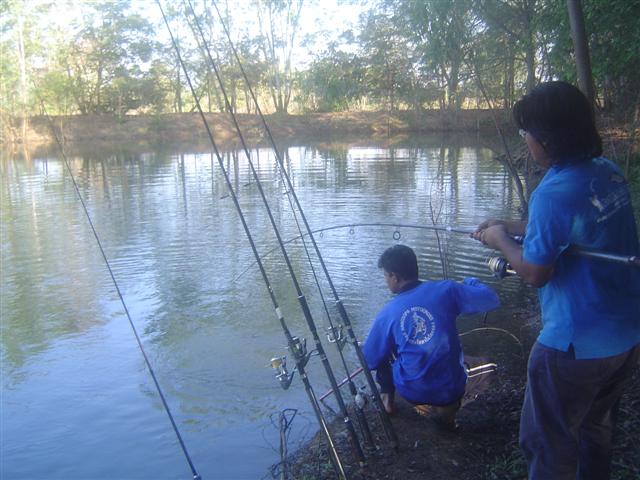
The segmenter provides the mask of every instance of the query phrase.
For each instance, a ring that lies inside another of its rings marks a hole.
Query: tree
[[[589,45],[596,102],[598,106],[609,111],[622,111],[636,104],[640,90],[640,78],[637,74],[637,65],[640,58],[640,2],[631,2],[624,0],[591,0],[583,4],[584,10],[585,30],[590,33],[586,38]],[[539,12],[538,24],[545,44],[549,46],[546,55],[550,76],[573,82],[577,79],[576,65],[570,32],[569,19],[565,2],[545,2]]]
[[[469,45],[476,27],[476,20],[473,14],[471,0],[455,0],[451,1],[429,0],[422,1],[408,0],[396,1],[397,25],[404,25],[408,33],[413,36],[413,40],[420,55],[420,63],[436,76],[444,94],[441,100],[441,106],[455,109],[460,107],[463,99],[459,94],[465,62],[469,49]]]
[[[68,77],[77,106],[81,113],[124,113],[139,106],[137,101],[129,102],[133,97],[124,94],[124,89],[133,87],[145,75],[142,67],[150,60],[155,45],[151,38],[152,28],[150,23],[140,15],[129,13],[129,0],[111,0],[113,1],[87,4],[82,26],[63,60],[63,65]]]
[[[523,63],[526,74],[525,89],[528,93],[534,88],[537,82],[537,61],[539,57],[538,52],[540,43],[537,38],[537,21],[540,4],[538,0],[479,0],[475,10],[488,29],[490,36],[503,37],[502,44],[507,47],[506,53],[508,62],[519,61]],[[511,73],[515,74],[515,66],[511,66]],[[510,84],[515,78],[507,79]]]
[[[263,58],[268,68],[267,72],[270,95],[276,112],[287,113],[293,86],[292,56],[299,28],[300,15],[304,0],[256,0],[255,4],[260,32],[258,40]]]
[[[0,4],[0,50],[2,57],[0,64],[0,98],[3,112],[1,117],[12,116],[19,116],[21,120],[20,137],[25,139],[28,123],[28,117],[34,112],[33,105],[32,89],[34,68],[33,63],[42,63],[43,40],[36,20],[43,10],[48,7],[48,3],[35,3],[16,0],[8,0]]]
[[[579,87],[593,106],[594,101],[594,90],[592,78],[589,51],[582,7],[580,0],[567,0],[567,8],[570,22],[572,39],[574,46]]]
[[[330,45],[328,50],[314,61],[309,68],[300,78],[300,91],[304,101],[312,110],[325,112],[349,110],[365,96],[363,81],[365,70],[359,58],[354,54],[347,53],[336,48],[336,45]]]

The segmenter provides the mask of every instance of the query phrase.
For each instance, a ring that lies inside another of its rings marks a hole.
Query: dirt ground
[[[399,438],[399,448],[396,453],[390,447],[377,420],[377,414],[371,405],[367,417],[375,429],[379,449],[367,452],[367,465],[363,468],[359,467],[350,453],[350,446],[345,430],[341,429],[342,419],[336,419],[331,424],[332,432],[336,432],[337,445],[349,479],[356,480],[482,480],[526,480],[526,466],[518,447],[519,418],[525,383],[525,370],[523,364],[499,369],[496,373],[471,379],[457,419],[459,430],[453,433],[440,430],[428,419],[417,414],[411,405],[402,401],[397,403],[397,410],[390,419]],[[615,444],[612,479],[617,480],[640,479],[640,371],[636,370],[632,383],[622,398]],[[338,478],[329,460],[325,440],[318,434],[288,462],[287,478],[302,480],[321,480]]]

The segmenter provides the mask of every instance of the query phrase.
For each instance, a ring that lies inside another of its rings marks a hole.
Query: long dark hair
[[[602,154],[602,142],[595,125],[593,109],[584,94],[576,87],[568,83],[560,81],[553,81],[540,84],[515,104],[513,108],[513,117],[517,126],[532,135],[543,147],[554,163],[585,161]]]

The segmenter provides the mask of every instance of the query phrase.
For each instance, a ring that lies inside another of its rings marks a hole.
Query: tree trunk
[[[459,78],[460,62],[457,60],[453,60],[451,69],[448,78],[449,104],[449,109],[456,110],[458,109],[461,103],[459,96]]]
[[[22,14],[19,14],[17,19],[19,59],[20,77],[20,112],[22,117],[21,132],[22,141],[25,142],[28,126],[28,116],[27,112],[28,94],[28,83],[26,65],[26,54],[24,40],[24,23]]]
[[[525,64],[527,72],[526,89],[529,93],[536,85],[536,77],[535,70],[536,66],[535,62],[536,56],[536,47],[533,28],[532,25],[532,20],[535,0],[524,2],[524,21],[526,38],[525,39]]]
[[[181,73],[180,66],[178,65],[176,77],[175,101],[175,108],[178,113],[182,113],[183,109],[182,97],[181,92],[182,89],[181,84]]]
[[[506,65],[505,67],[504,90],[504,99],[503,106],[505,110],[510,109],[513,103],[514,85],[514,57],[510,47],[507,51]]]
[[[595,95],[591,71],[589,52],[583,13],[582,4],[580,0],[567,0],[567,7],[569,18],[572,38],[574,46],[579,88],[585,95],[593,107]]]

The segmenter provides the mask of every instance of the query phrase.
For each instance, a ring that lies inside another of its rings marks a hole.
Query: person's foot
[[[380,393],[380,398],[387,414],[393,414],[394,412],[394,396],[393,394],[385,393]]]
[[[419,405],[414,405],[414,411],[418,414],[424,417],[430,417],[434,415],[433,409],[430,405],[422,404],[417,404]]]
[[[435,407],[431,405],[421,404],[414,406],[414,411],[429,420],[438,430],[446,432],[455,432],[459,431],[459,427],[455,421],[455,412],[457,408],[451,412],[451,407]]]

